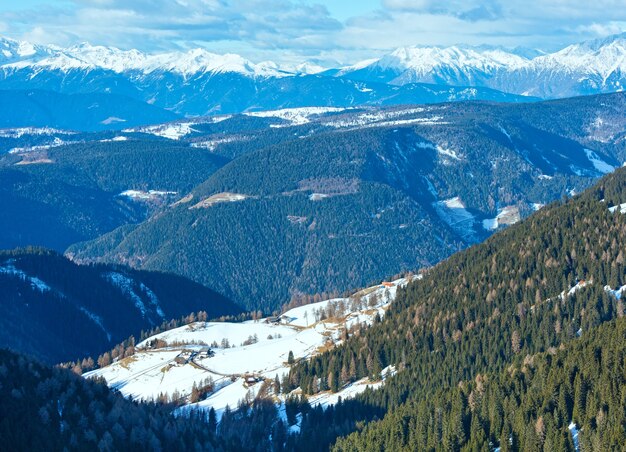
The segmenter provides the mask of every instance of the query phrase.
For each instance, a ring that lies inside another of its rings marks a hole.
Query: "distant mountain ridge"
[[[468,46],[434,47],[415,46],[400,48],[386,55],[349,66],[324,70],[319,65],[308,62],[286,65],[270,61],[256,63],[234,54],[219,55],[202,49],[157,54],[84,44],[65,48],[38,45],[0,38],[0,90],[35,89],[56,91],[65,94],[106,93],[122,95],[186,116],[265,110],[290,107],[319,106],[391,105],[406,103],[428,103],[462,100],[483,100],[513,102],[531,101],[537,98],[557,98],[598,93],[621,91],[626,80],[626,33],[603,39],[574,44],[554,53],[545,54],[531,49],[518,48],[511,50],[490,46],[472,47]]]
[[[125,95],[185,115],[198,115],[309,106],[389,105],[405,102],[419,103],[477,99],[516,102],[533,97],[553,98],[621,91],[626,81],[626,33],[603,38],[571,45],[557,52],[545,54],[533,49],[516,48],[511,50],[489,46],[412,46],[399,48],[388,54],[349,66],[327,69],[310,62],[285,65],[270,61],[256,63],[236,54],[219,55],[202,49],[156,54],[92,45],[86,43],[66,48],[36,45],[0,37],[0,89],[42,89],[68,93],[105,92]],[[430,90],[439,91],[445,86],[450,92],[450,99],[440,96],[433,100],[426,97],[427,85],[436,85]],[[461,95],[458,91],[469,87],[479,90]],[[508,94],[489,92],[484,89],[498,90]],[[406,88],[416,84],[423,89]]]
[[[103,92],[67,94],[62,94],[54,91],[34,90],[0,90],[0,105],[11,105],[11,108],[3,108],[0,112],[0,129],[22,127],[49,127],[70,130],[92,131],[113,130],[174,120],[180,118],[176,114],[153,105],[125,96],[117,95]]]

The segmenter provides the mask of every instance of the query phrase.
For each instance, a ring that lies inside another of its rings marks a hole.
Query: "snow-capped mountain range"
[[[235,54],[220,55],[201,49],[154,54],[86,44],[64,48],[40,45],[0,38],[0,89],[45,89],[67,94],[101,92],[125,95],[185,115],[196,115],[305,106],[348,106],[358,104],[418,103],[471,99],[520,101],[519,96],[555,98],[623,90],[626,79],[626,32],[606,38],[571,45],[557,52],[546,54],[534,50],[460,46],[432,47],[415,46],[400,48],[382,57],[339,68],[326,69],[313,62],[283,65],[270,61],[255,63]],[[431,91],[450,92],[448,97],[429,96],[415,87],[417,83]],[[458,91],[469,87],[479,89],[475,92]],[[503,95],[481,89],[497,90],[508,94]]]
[[[236,54],[218,55],[199,48],[183,52],[172,52],[157,54],[146,54],[134,49],[130,50],[121,50],[113,47],[95,46],[85,43],[67,48],[61,48],[53,46],[38,46],[22,41],[0,38],[0,61],[5,71],[18,70],[26,68],[41,70],[59,70],[67,72],[77,69],[88,70],[104,69],[115,73],[136,72],[146,74],[157,72],[171,72],[187,76],[206,72],[221,73],[237,73],[252,77],[279,77],[293,74],[282,69],[274,62],[264,62],[256,64]],[[302,65],[303,72],[306,73],[307,66]]]
[[[555,98],[604,92],[621,91],[626,80],[626,32],[606,38],[588,41],[572,45],[554,53],[544,54],[523,49],[507,50],[502,48],[457,46],[447,47],[425,47],[417,46],[400,48],[378,59],[365,61],[339,70],[336,75],[366,81],[379,81],[396,85],[411,83],[428,83],[487,87],[511,93],[549,98]]]

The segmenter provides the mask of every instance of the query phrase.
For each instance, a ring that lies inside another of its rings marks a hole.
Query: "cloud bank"
[[[66,46],[85,41],[127,49],[136,48],[145,51],[157,51],[203,47],[219,53],[236,52],[254,61],[270,59],[286,62],[304,60],[349,63],[368,57],[376,56],[395,48],[410,45],[490,44],[512,47],[521,46],[554,50],[585,39],[626,31],[626,11],[621,0],[596,0],[592,2],[577,0],[447,0],[382,0],[374,7],[371,2],[350,9],[348,15],[339,19],[330,12],[333,0],[73,0],[63,3],[51,0],[41,0],[41,6],[0,11],[0,33],[15,38],[41,43]]]

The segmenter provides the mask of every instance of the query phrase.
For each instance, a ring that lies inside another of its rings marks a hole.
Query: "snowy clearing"
[[[433,204],[437,213],[443,221],[458,233],[466,240],[472,242],[477,240],[474,229],[475,217],[468,211],[466,209],[465,205],[458,196],[434,203]]]
[[[498,210],[498,213],[496,217],[491,219],[486,219],[482,221],[483,228],[487,230],[495,230],[499,227],[503,225],[511,225],[519,222],[521,218],[518,207],[514,206],[507,206]],[[538,210],[539,207],[534,210]]]
[[[183,123],[175,123],[155,125],[124,130],[123,132],[128,133],[136,132],[149,134],[173,140],[178,140],[188,135],[197,131],[192,128],[193,123],[189,122],[185,122]]]
[[[207,208],[219,203],[228,202],[235,202],[242,201],[250,197],[244,194],[233,193],[227,192],[215,194],[208,197],[194,205],[189,208],[190,209]]]
[[[147,190],[149,191],[138,190],[134,190],[130,189],[132,190],[127,190],[119,194],[118,196],[126,197],[136,201],[153,201],[160,200],[168,196],[173,196],[177,195],[177,192],[171,191]]]
[[[585,149],[585,153],[590,162],[591,162],[596,170],[602,174],[607,174],[613,172],[616,168],[607,163],[603,160],[594,152],[588,149]]]

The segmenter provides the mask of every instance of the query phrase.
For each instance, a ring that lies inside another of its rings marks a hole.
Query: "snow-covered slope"
[[[515,87],[515,92],[530,95],[539,95],[543,97],[561,97],[602,92],[623,91],[626,80],[626,32],[603,39],[593,40],[571,45],[555,53],[539,56],[520,66],[511,69],[494,81],[491,86],[497,89],[509,90]]]
[[[211,387],[206,398],[192,406],[200,408],[215,408],[219,413],[227,406],[236,407],[239,401],[248,397],[254,397],[265,379],[272,380],[277,376],[281,377],[289,371],[289,356],[291,352],[295,361],[308,358],[340,343],[343,331],[359,324],[370,324],[377,315],[383,316],[388,306],[395,298],[397,289],[407,284],[407,277],[365,289],[349,298],[338,298],[291,309],[280,316],[241,323],[198,322],[155,335],[138,344],[135,355],[117,361],[107,367],[85,374],[86,378],[97,376],[104,377],[109,385],[132,399],[153,400],[163,396],[189,405],[193,388]],[[354,395],[364,390],[370,382],[360,381],[345,389],[344,396]],[[322,394],[317,402],[326,404],[334,398]]]
[[[0,64],[6,64],[26,59],[42,58],[54,52],[53,49],[48,47],[35,45],[24,41],[18,41],[0,37]]]

